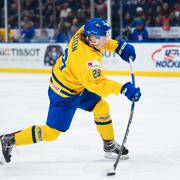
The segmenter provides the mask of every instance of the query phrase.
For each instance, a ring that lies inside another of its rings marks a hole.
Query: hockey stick
[[[129,132],[130,127],[132,120],[134,112],[135,105],[135,101],[133,99],[132,101],[130,113],[129,119],[126,130],[123,140],[123,141],[121,145],[120,151],[117,157],[112,169],[108,170],[107,175],[108,176],[112,176],[116,174],[115,171],[119,162],[120,158],[122,154],[123,149],[125,144],[126,143]],[[132,83],[135,87],[135,77],[133,68],[132,63],[132,58],[129,58],[130,66],[131,75],[132,81]]]

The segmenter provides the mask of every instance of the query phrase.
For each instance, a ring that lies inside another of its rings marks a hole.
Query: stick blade
[[[109,172],[108,171],[107,176],[113,176],[117,173],[113,172]]]
[[[2,151],[1,141],[0,143],[0,165],[4,165],[5,163],[5,161]]]
[[[107,172],[107,176],[114,176],[116,174],[114,168],[110,168],[112,169],[108,169]]]

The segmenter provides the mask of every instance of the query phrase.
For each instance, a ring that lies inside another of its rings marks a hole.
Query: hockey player
[[[81,28],[78,31],[72,38],[66,48],[63,56],[58,59],[53,69],[50,79],[50,86],[48,92],[50,102],[47,120],[45,125],[34,125],[18,132],[2,135],[0,138],[3,158],[6,163],[11,162],[11,153],[14,146],[30,145],[41,141],[45,141],[47,142],[55,140],[60,134],[68,130],[69,128],[75,112],[78,107],[86,111],[92,112],[94,116],[94,120],[98,132],[102,138],[103,142],[103,148],[105,152],[105,157],[108,157],[114,154],[117,155],[120,150],[120,145],[115,142],[114,137],[113,125],[109,110],[109,104],[102,98],[112,94],[118,95],[121,93],[125,95],[131,101],[133,100],[138,101],[141,95],[140,89],[133,86],[131,82],[128,82],[124,84],[105,78],[102,69],[102,51],[105,50],[117,53],[124,61],[129,62],[130,56],[135,61],[136,55],[134,47],[122,40],[119,42],[110,38],[111,30],[106,21],[100,18],[94,18],[87,21],[85,25]],[[128,149],[124,147],[122,154],[122,158],[128,155]]]

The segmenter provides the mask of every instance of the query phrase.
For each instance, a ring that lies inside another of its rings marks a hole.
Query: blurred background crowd
[[[67,43],[73,35],[92,15],[92,10],[94,16],[98,17],[107,18],[107,0],[94,0],[94,9],[91,8],[91,0],[18,0],[7,0],[8,10],[8,32],[9,42],[54,42]],[[160,39],[154,39],[149,35],[148,30],[149,27],[158,27],[165,31],[170,31],[172,27],[180,27],[180,0],[115,0],[111,0],[111,15],[112,37],[117,40],[121,38],[131,41],[152,41]],[[0,1],[0,42],[4,42],[4,30],[5,25],[4,22],[5,15],[4,10],[4,0]],[[171,39],[164,38],[160,40],[172,40]],[[178,41],[179,37],[172,39]],[[20,2],[20,7],[18,3],[18,2]]]

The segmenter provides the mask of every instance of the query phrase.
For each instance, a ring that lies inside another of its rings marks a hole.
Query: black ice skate
[[[105,141],[104,139],[104,149],[105,153],[104,157],[110,159],[115,159],[118,155],[120,152],[121,146],[114,141],[115,140]],[[121,159],[123,159],[124,160],[129,158],[128,153],[128,149],[125,147],[123,147],[122,154],[120,158]]]
[[[0,162],[1,164],[8,163],[11,161],[11,155],[13,147],[15,144],[15,139],[13,134],[6,134],[8,135],[4,135],[0,136],[0,143],[1,141],[0,148],[0,155],[2,156],[0,160]]]

